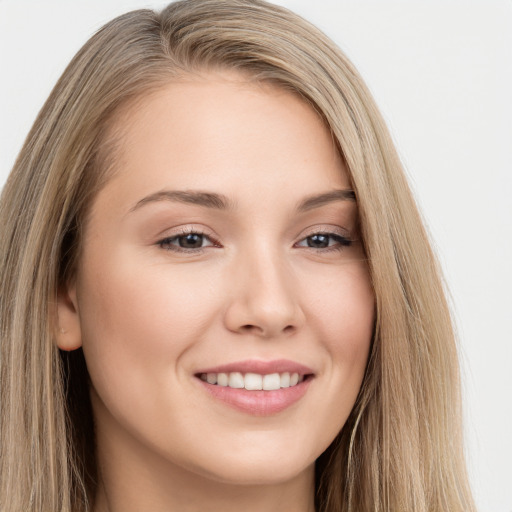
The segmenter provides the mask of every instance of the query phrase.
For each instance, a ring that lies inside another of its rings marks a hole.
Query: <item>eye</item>
[[[163,249],[178,252],[201,252],[202,249],[209,246],[218,246],[208,235],[199,231],[185,230],[174,236],[165,238],[156,243]]]
[[[319,232],[311,235],[300,241],[297,245],[300,247],[305,247],[314,249],[331,251],[332,250],[342,250],[344,248],[352,245],[352,240],[346,237],[336,233]]]

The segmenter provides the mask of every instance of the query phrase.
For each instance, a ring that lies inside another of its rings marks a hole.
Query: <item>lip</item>
[[[283,373],[287,372],[294,373],[298,373],[304,375],[315,374],[312,369],[302,364],[286,359],[281,359],[268,361],[252,359],[230,363],[208,368],[201,369],[196,372],[196,376],[202,373],[229,373],[233,372],[250,373],[257,373],[263,375],[274,373]]]
[[[247,360],[202,369],[195,374],[197,381],[209,395],[230,407],[247,414],[258,416],[269,416],[283,411],[297,402],[305,395],[313,379],[313,370],[306,366],[289,360],[282,359],[273,361]],[[206,373],[231,373],[231,372],[267,374],[289,372],[307,376],[303,381],[294,386],[271,391],[238,389],[210,384],[200,379],[200,375]]]

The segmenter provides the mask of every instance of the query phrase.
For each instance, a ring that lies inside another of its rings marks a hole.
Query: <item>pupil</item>
[[[329,236],[327,235],[314,235],[308,238],[308,246],[310,247],[319,248],[323,248],[328,247],[329,241]]]
[[[179,238],[179,243],[180,247],[187,248],[200,248],[202,245],[202,235],[196,234],[189,234],[183,236]]]

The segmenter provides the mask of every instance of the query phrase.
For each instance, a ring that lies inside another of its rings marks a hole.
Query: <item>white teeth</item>
[[[221,373],[217,374],[217,385],[225,387],[228,386],[229,380],[228,374],[226,373]]]
[[[273,374],[265,375],[263,378],[263,389],[266,390],[275,390],[280,389],[280,376],[277,372]]]
[[[237,372],[233,372],[229,374],[229,387],[234,388],[244,388],[244,378],[242,374],[242,373]]]
[[[304,380],[304,376],[297,373],[293,373],[285,372],[280,374],[276,373],[264,375],[253,373],[246,373],[245,375],[240,372],[232,372],[230,373],[204,373],[200,375],[201,380],[208,382],[209,384],[240,389],[244,388],[247,390],[264,390],[271,391],[294,386],[300,383]]]
[[[252,373],[247,373],[244,377],[245,389],[250,390],[262,390],[263,388],[263,378],[261,375]]]

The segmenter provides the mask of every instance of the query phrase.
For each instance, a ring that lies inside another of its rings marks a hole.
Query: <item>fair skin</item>
[[[349,177],[330,135],[315,112],[298,98],[271,85],[255,84],[234,73],[212,72],[171,83],[136,103],[117,122],[123,138],[114,175],[94,199],[88,219],[76,279],[59,294],[59,347],[68,351],[82,345],[91,379],[91,395],[96,429],[100,484],[94,512],[175,511],[314,511],[314,462],[340,431],[354,404],[364,375],[374,323],[374,299],[357,227],[357,206],[350,194]],[[223,365],[232,365],[223,373],[262,374],[278,373],[284,389],[260,391],[235,389],[204,381],[208,369],[220,374]],[[222,208],[218,200],[191,202],[191,192],[218,194],[229,204]],[[301,382],[288,388],[285,373],[300,368]],[[308,203],[306,199],[335,191],[341,191]],[[189,195],[171,195],[167,191],[187,191]]]

